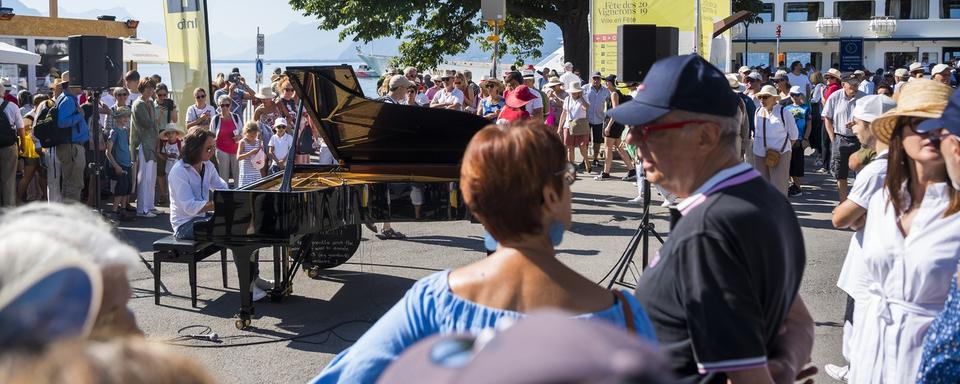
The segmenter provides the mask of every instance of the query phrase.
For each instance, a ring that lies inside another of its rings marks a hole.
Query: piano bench
[[[155,295],[155,305],[160,305],[160,286],[161,266],[162,262],[188,263],[189,282],[191,290],[191,301],[192,307],[197,308],[197,292],[196,263],[218,252],[220,253],[223,288],[227,288],[226,248],[220,247],[211,243],[188,240],[179,240],[172,235],[153,242],[154,259],[153,272]]]

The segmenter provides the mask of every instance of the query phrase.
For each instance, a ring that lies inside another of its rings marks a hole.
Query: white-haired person
[[[240,185],[239,172],[239,162],[236,155],[241,137],[241,132],[243,125],[241,117],[235,113],[231,112],[231,98],[227,95],[222,95],[216,99],[219,107],[218,112],[212,119],[210,126],[210,131],[214,134],[216,139],[215,143],[217,164],[219,174],[229,185],[236,186]]]
[[[799,138],[799,131],[793,115],[786,112],[784,106],[779,103],[780,96],[777,90],[772,86],[766,85],[756,95],[761,104],[756,113],[755,122],[754,144],[752,150],[754,162],[753,166],[764,178],[783,194],[787,195],[789,180],[789,170],[793,144]]]
[[[17,284],[21,278],[50,263],[69,258],[81,258],[92,262],[100,268],[103,289],[101,303],[90,337],[96,339],[107,339],[117,336],[142,334],[136,323],[135,317],[127,306],[132,291],[128,281],[127,272],[137,267],[139,259],[137,251],[117,238],[112,231],[112,227],[99,216],[80,205],[67,205],[56,203],[33,203],[3,212],[0,218],[0,231],[5,234],[0,239],[0,260],[4,260],[0,272],[0,292]]]
[[[169,174],[170,204],[170,222],[176,238],[183,240],[194,240],[194,224],[209,219],[214,209],[212,191],[219,189],[228,189],[228,185],[221,177],[211,160],[215,149],[215,133],[195,127],[184,137],[180,160],[175,163]],[[266,296],[266,290],[272,288],[273,282],[259,278],[258,254],[256,253],[250,267],[250,275],[253,282],[251,289],[253,300],[258,301]]]

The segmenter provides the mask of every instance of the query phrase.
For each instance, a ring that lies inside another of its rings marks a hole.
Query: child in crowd
[[[180,151],[182,143],[181,138],[184,134],[175,126],[177,125],[170,123],[161,133],[161,139],[163,140],[158,143],[158,151],[166,160],[165,173],[169,174],[173,166],[180,157]],[[165,176],[163,181],[166,181]]]
[[[260,170],[264,165],[266,157],[262,150],[262,144],[259,138],[260,129],[257,122],[252,121],[244,124],[243,137],[238,146],[237,157],[239,161],[239,181],[238,186],[244,186],[255,182],[261,178]]]
[[[270,173],[274,173],[282,171],[286,165],[286,162],[291,150],[293,142],[293,137],[288,134],[287,122],[285,118],[279,117],[274,121],[275,135],[270,138],[268,146],[269,157],[275,163],[271,166]]]
[[[171,158],[170,154],[166,152],[170,142],[169,136],[179,136],[179,131],[175,123],[168,123],[160,133],[160,138],[157,142],[155,151],[163,160],[163,172],[158,172],[157,182],[157,186],[159,197],[158,201],[168,203],[169,201],[169,191],[167,183],[167,175],[178,157],[179,150],[176,150],[176,155]],[[179,139],[175,138],[173,142],[175,146]]]
[[[22,176],[18,183],[17,194],[16,198],[19,206],[27,197],[27,188],[33,180],[40,164],[40,156],[32,136],[34,117],[31,113],[23,117],[23,122],[24,136],[19,148],[21,148],[20,157],[23,161]]]
[[[114,219],[125,220],[129,218],[124,208],[128,205],[130,196],[133,191],[132,158],[129,148],[130,124],[131,111],[129,107],[119,107],[113,113],[115,124],[109,135],[105,151],[106,157],[109,163],[108,174],[115,182],[113,204],[110,214]]]

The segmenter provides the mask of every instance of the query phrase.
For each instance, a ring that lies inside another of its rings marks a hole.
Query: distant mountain
[[[33,16],[40,16],[42,15],[39,10],[34,9],[27,6],[18,0],[8,0],[3,2],[3,7],[8,7],[13,9],[14,13],[18,15]]]

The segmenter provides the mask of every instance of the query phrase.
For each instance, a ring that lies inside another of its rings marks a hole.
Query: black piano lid
[[[467,145],[473,135],[491,122],[476,115],[463,112],[422,107],[391,104],[365,98],[351,66],[334,66],[288,67],[287,72],[295,91],[304,102],[304,108],[313,121],[320,121],[320,133],[334,156],[345,165],[369,163],[388,164],[412,164],[416,163],[454,165],[460,164]]]

